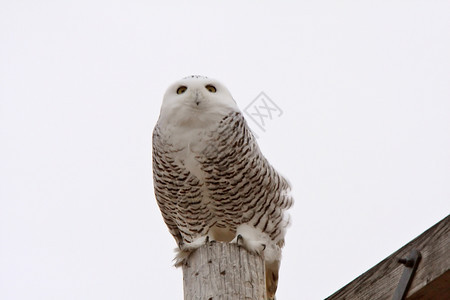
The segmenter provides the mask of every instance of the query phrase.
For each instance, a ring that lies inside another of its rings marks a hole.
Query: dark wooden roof
[[[407,257],[411,250],[416,249],[421,253],[422,257],[406,297],[407,300],[442,299],[450,299],[450,244],[449,240],[450,234],[450,216],[448,216],[397,251],[326,299],[327,300],[371,300],[392,299],[405,267],[397,261],[401,258]]]

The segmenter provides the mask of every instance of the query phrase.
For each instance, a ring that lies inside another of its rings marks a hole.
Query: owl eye
[[[177,91],[177,94],[183,94],[187,89],[187,87],[185,86],[181,86],[177,89],[176,93]]]
[[[216,92],[216,88],[212,85],[206,85],[205,87],[209,92],[214,93]]]

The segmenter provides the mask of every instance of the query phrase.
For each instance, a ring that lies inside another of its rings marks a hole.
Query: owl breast
[[[209,144],[208,141],[204,141],[207,134],[205,129],[195,129],[193,130],[181,130],[175,131],[171,136],[170,141],[178,151],[173,152],[174,159],[176,163],[180,168],[185,169],[199,180],[201,184],[204,184],[205,177],[205,173],[202,169],[199,159],[203,155]]]

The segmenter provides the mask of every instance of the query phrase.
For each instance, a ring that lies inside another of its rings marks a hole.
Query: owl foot
[[[239,247],[243,247],[244,248],[248,251],[252,253],[261,255],[266,248],[266,244],[265,244],[258,240],[253,240],[249,237],[244,238],[243,235],[239,234],[229,243],[236,243]]]
[[[210,237],[206,235],[207,236],[202,236],[195,239],[192,242],[188,243],[184,241],[180,241],[178,244],[178,249],[175,249],[176,255],[174,259],[175,263],[173,264],[177,267],[181,266],[186,262],[189,255],[197,249],[204,245],[206,245],[215,241],[210,239]]]
[[[243,246],[244,243],[243,238],[241,234],[238,234],[236,238],[236,242],[238,246]]]
[[[204,245],[209,243],[210,241],[210,240],[209,236],[202,236],[193,240],[192,242],[188,243],[184,243],[183,242],[182,247],[179,248],[183,251],[192,251],[197,249]]]
[[[205,245],[213,243],[216,243],[216,241],[208,236],[206,236],[205,243]]]

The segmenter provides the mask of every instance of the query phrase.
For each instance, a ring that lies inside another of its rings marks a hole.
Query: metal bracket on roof
[[[404,270],[397,287],[394,293],[392,300],[404,300],[408,291],[413,278],[417,269],[419,263],[421,259],[421,254],[417,249],[413,249],[406,258],[402,258],[397,261],[405,266]]]

